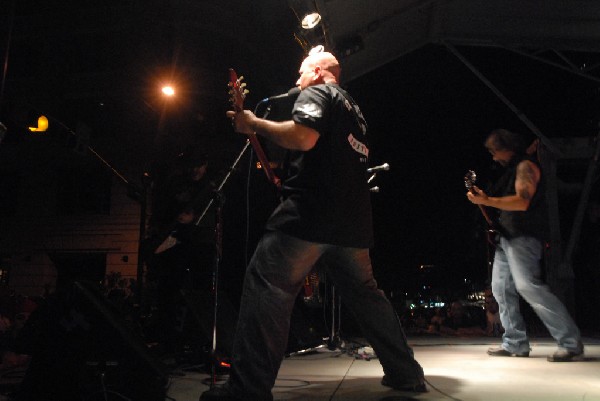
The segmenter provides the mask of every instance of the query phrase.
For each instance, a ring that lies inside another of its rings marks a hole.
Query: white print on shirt
[[[361,129],[363,135],[367,135],[367,126],[366,126],[364,118],[360,109],[357,105],[353,105],[346,99],[344,99],[344,104],[348,111],[354,111],[358,117],[357,121]]]
[[[352,107],[350,103],[347,99],[344,99],[344,104],[348,111],[351,111],[352,109]]]
[[[298,108],[298,111],[303,113],[309,117],[318,118],[322,117],[322,111],[316,104],[312,103],[308,104],[305,104]]]
[[[347,138],[350,144],[355,151],[367,157],[368,157],[369,150],[367,146],[355,138],[352,133],[350,133]]]

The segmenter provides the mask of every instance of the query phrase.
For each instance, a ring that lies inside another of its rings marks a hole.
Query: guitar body
[[[196,243],[209,243],[214,242],[214,217],[208,216],[207,221],[210,220],[207,226],[196,224],[198,214],[190,212],[184,212],[178,217],[176,222],[169,227],[168,230],[163,231],[163,235],[158,237],[160,242],[154,251],[154,254],[160,254],[184,241],[188,242],[192,240]]]
[[[179,243],[179,241],[173,234],[169,234],[165,240],[161,242],[159,246],[154,250],[154,254],[160,254],[171,248],[175,246]]]
[[[156,240],[161,242],[154,250],[154,254],[159,254],[173,247],[183,241],[189,241],[193,238],[194,242],[213,242],[215,222],[214,209],[207,213],[206,211],[213,199],[214,184],[207,179],[196,181],[186,181],[166,190],[168,200],[161,210],[169,210],[168,214],[159,214],[166,223],[157,228]],[[200,219],[202,209],[204,218]]]
[[[179,222],[172,225],[168,231],[168,235],[165,237],[164,236],[160,237],[162,239],[159,244],[154,251],[154,254],[160,254],[172,248],[181,242],[179,236],[183,234],[182,231],[194,230],[194,225],[190,223],[186,224],[180,223]],[[186,231],[185,235],[190,235],[190,233]]]

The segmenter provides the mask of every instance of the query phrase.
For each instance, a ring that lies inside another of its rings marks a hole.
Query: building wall
[[[106,254],[106,273],[118,271],[123,277],[137,279],[140,209],[139,203],[128,196],[126,184],[106,170],[110,181],[110,209],[108,213],[77,213],[67,214],[59,212],[60,208],[58,190],[62,171],[93,166],[97,168],[98,161],[90,157],[76,157],[51,147],[45,151],[27,145],[28,151],[22,146],[0,147],[0,172],[18,175],[18,185],[10,196],[11,212],[0,215],[0,252],[2,269],[9,269],[8,285],[14,292],[25,295],[42,295],[44,291],[54,289],[58,274],[56,266],[52,259],[52,254]]]

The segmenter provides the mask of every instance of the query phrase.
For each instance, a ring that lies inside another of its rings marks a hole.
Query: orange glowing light
[[[37,127],[28,127],[30,131],[35,132],[44,132],[48,129],[49,123],[47,117],[46,117],[42,115],[38,118],[38,123]]]
[[[167,85],[162,88],[162,93],[166,96],[167,96],[171,97],[175,95],[175,90],[172,86],[168,85]]]

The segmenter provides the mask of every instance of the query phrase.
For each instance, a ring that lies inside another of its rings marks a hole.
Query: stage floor
[[[545,359],[557,349],[551,338],[537,338],[532,341],[532,351],[529,358],[490,357],[486,353],[487,347],[499,345],[499,338],[410,337],[409,342],[414,350],[416,358],[424,369],[429,392],[421,394],[399,392],[380,385],[383,370],[377,359],[364,360],[338,349],[331,352],[326,346],[316,352],[288,357],[284,360],[273,392],[275,400],[306,401],[369,401],[373,400],[386,401],[434,400],[439,401],[531,401],[600,401],[600,338],[584,338],[585,350],[585,360],[580,362],[552,363]],[[194,372],[194,366],[176,368],[172,373],[167,394],[167,400],[186,401],[197,401],[201,393],[207,389],[211,378],[207,374]]]

